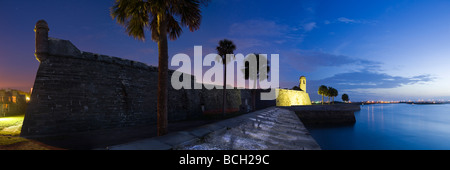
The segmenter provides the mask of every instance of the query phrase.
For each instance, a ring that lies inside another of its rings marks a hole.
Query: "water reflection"
[[[414,150],[443,149],[450,149],[450,105],[446,104],[436,105],[420,105],[398,104],[375,104],[362,106],[361,111],[355,112],[356,122],[353,126],[337,126],[307,127],[312,135],[321,146],[322,149],[367,149],[371,150],[382,149],[410,149]]]
[[[364,110],[366,111],[361,114],[368,114],[365,116],[367,120],[367,124],[368,128],[379,128],[384,129],[385,116],[384,109],[385,105],[375,105],[371,104],[373,105],[364,105],[360,106],[363,108],[360,110]],[[356,116],[358,122],[358,118],[365,117],[363,116]]]

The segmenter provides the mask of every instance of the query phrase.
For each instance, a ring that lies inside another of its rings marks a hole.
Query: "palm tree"
[[[327,87],[327,91],[325,95],[327,98],[328,96],[328,100],[327,103],[329,106],[330,102],[331,91],[331,87]]]
[[[230,54],[234,54],[234,50],[236,50],[236,47],[232,41],[225,39],[220,41],[219,42],[219,46],[216,47],[216,49],[218,53],[219,60],[223,63],[224,67],[224,72],[223,91],[223,105],[222,107],[223,115],[225,115],[226,99],[226,73],[227,71],[226,66],[231,60],[231,55],[227,55]]]
[[[248,56],[244,61],[244,69],[241,70],[244,72],[244,78],[247,80],[252,80],[254,81],[252,91],[252,107],[254,111],[256,109],[255,102],[256,101],[257,81],[263,81],[267,79],[268,79],[268,74],[270,71],[270,67],[268,63],[269,63],[266,56],[259,54],[254,54],[256,53],[252,54],[256,57],[256,68],[252,68],[253,65],[250,64],[250,60]],[[260,74],[261,69],[262,70],[266,70],[266,75]],[[256,71],[256,75],[250,75],[250,71],[254,71],[252,70]],[[262,63],[259,62],[261,61]]]
[[[330,97],[332,97],[333,105],[334,103],[334,97],[338,96],[338,92],[337,89],[336,89],[332,87],[331,86],[329,90],[330,92]]]
[[[167,123],[168,79],[168,46],[167,35],[172,40],[176,40],[182,33],[181,25],[188,27],[190,31],[198,30],[200,26],[201,16],[200,4],[207,5],[208,0],[116,0],[111,10],[111,14],[112,18],[125,27],[128,34],[136,39],[144,41],[145,39],[145,30],[148,29],[151,31],[151,39],[158,43],[159,62],[158,64],[157,117],[157,129],[158,137],[168,133]]]
[[[328,89],[327,86],[323,85],[321,85],[318,90],[318,94],[321,95],[322,95],[322,106],[324,102],[324,101],[323,97],[328,93]]]
[[[345,102],[348,102],[349,100],[349,96],[347,94],[343,94],[342,96],[342,100]]]
[[[334,103],[334,97],[337,97],[339,94],[338,90],[336,88],[334,93],[333,100],[333,105]]]

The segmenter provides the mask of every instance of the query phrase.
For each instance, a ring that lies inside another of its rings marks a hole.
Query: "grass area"
[[[0,118],[0,135],[5,136],[19,136],[21,131],[22,124],[24,119],[24,115],[18,115],[20,116],[4,117]]]
[[[10,145],[22,142],[26,142],[29,141],[25,138],[20,137],[4,136],[0,136],[0,146],[2,146]],[[1,151],[1,147],[0,148]]]
[[[24,115],[18,115],[20,116],[5,117],[1,117],[0,120],[0,146],[3,145],[9,145],[21,142],[23,142],[27,141],[27,139],[19,137],[24,117]]]
[[[24,118],[24,115],[17,115],[19,116],[4,117],[0,117],[0,150],[48,150],[61,149],[54,147],[50,146],[31,140],[21,137],[20,136],[22,126]]]

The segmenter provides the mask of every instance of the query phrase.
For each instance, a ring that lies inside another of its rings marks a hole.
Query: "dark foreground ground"
[[[156,137],[157,135],[157,127],[156,124],[140,127],[134,127],[111,129],[100,130],[85,132],[66,134],[54,136],[30,137],[24,138],[16,136],[15,138],[25,141],[9,146],[0,146],[0,149],[8,149],[17,150],[23,149],[28,150],[33,149],[58,149],[81,150],[104,149],[108,146],[116,145],[130,142],[142,139]],[[170,133],[190,129],[209,124],[226,119],[232,118],[243,114],[235,112],[236,113],[229,113],[225,116],[219,115],[207,115],[196,119],[173,122],[169,122],[168,129]],[[38,147],[29,147],[30,144],[40,146]]]
[[[8,121],[0,121],[0,146],[0,150],[57,150],[61,149],[80,150],[101,149],[110,146],[146,138],[156,137],[157,130],[156,125],[128,128],[112,129],[100,130],[53,136],[29,137],[28,138],[20,137],[20,133],[21,123],[17,123],[23,121],[23,116],[16,118],[2,118],[4,119],[8,119]],[[234,116],[232,115],[224,118],[219,117],[205,118],[197,120],[193,120],[174,122],[169,122],[169,133],[197,127]]]
[[[80,150],[103,149],[108,146],[120,144],[137,140],[146,138],[157,137],[157,128],[155,124],[151,126],[138,127],[115,129],[97,130],[97,131],[74,133],[65,135],[51,136],[32,138],[31,139],[47,145],[59,148],[74,150]],[[169,123],[169,133],[188,129],[193,128],[215,122],[216,120],[191,120],[189,121],[185,121],[175,122]]]

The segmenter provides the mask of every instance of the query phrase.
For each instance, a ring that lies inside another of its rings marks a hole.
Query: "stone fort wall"
[[[139,62],[103,55],[81,51],[69,41],[53,38],[48,38],[48,25],[42,20],[36,24],[36,58],[40,63],[37,73],[30,102],[23,123],[21,136],[50,135],[114,128],[156,125],[157,83],[157,67],[147,65]],[[169,122],[197,117],[205,113],[213,113],[221,110],[222,100],[222,89],[204,90],[174,90],[169,83],[168,116]],[[244,100],[251,100],[251,95],[247,90],[227,89],[227,110],[232,111],[239,111]],[[174,71],[169,71],[169,80],[172,75]]]
[[[276,93],[278,93],[278,95],[276,101],[276,106],[292,106],[307,105],[311,105],[309,94],[304,91],[294,90],[280,89],[276,89]]]

